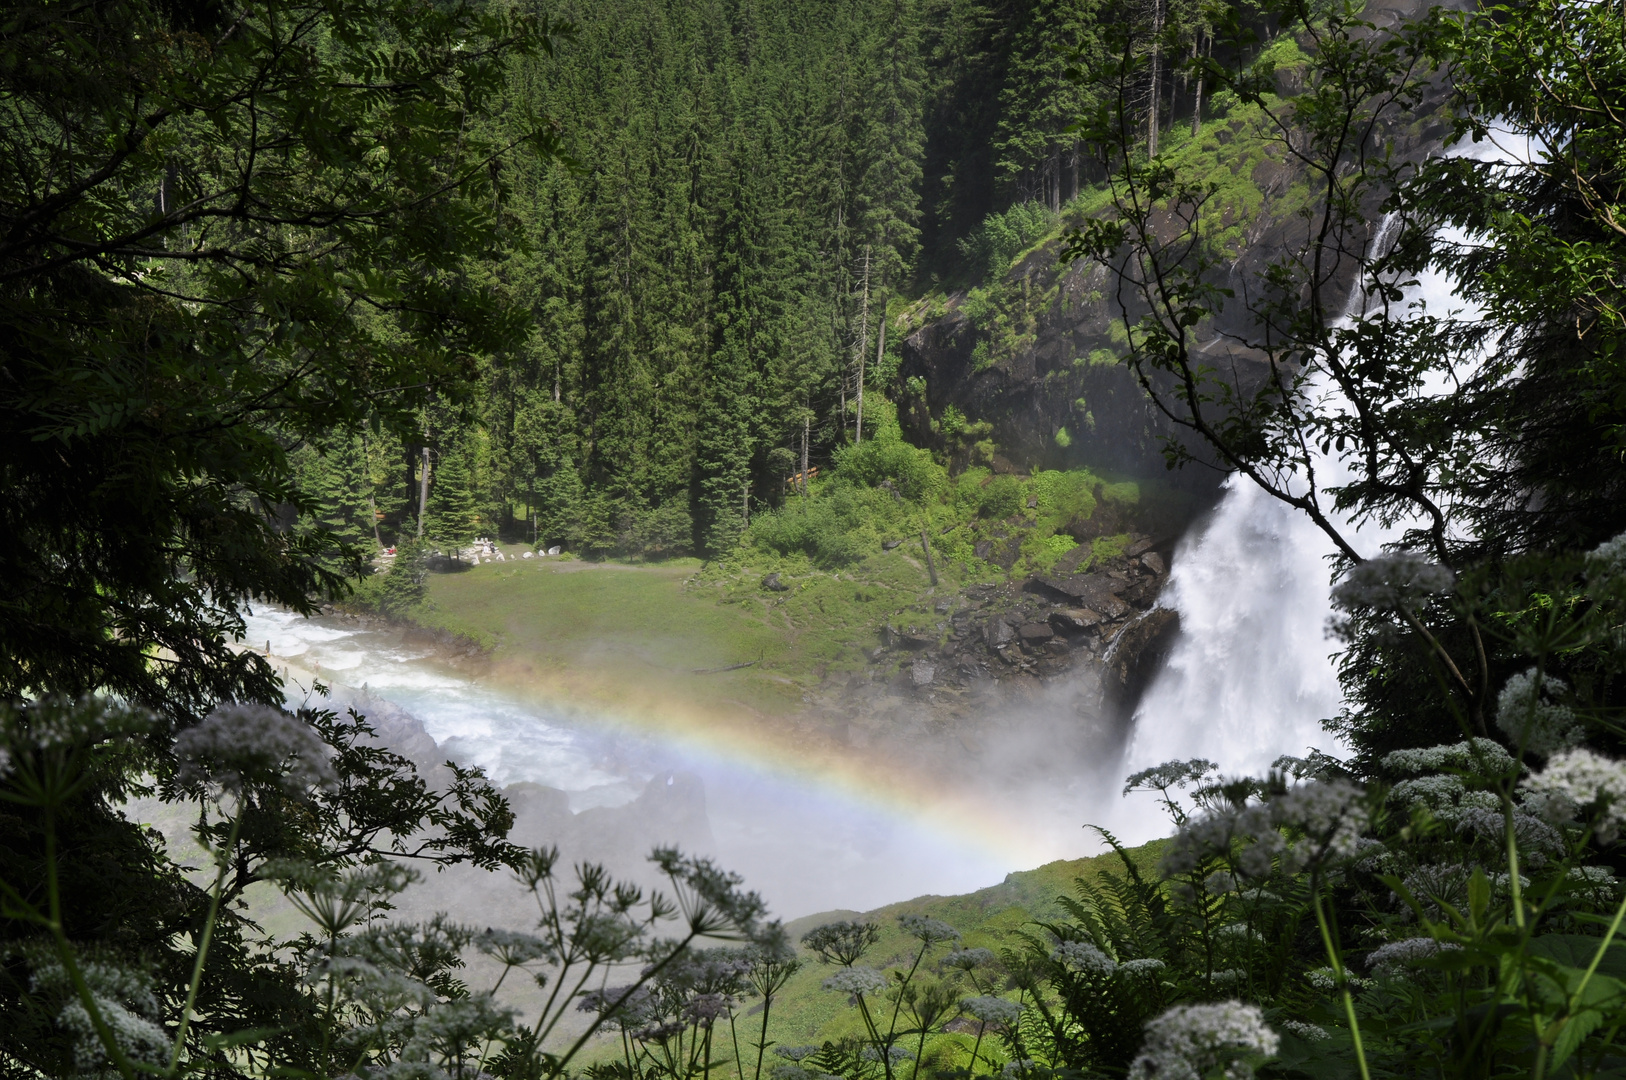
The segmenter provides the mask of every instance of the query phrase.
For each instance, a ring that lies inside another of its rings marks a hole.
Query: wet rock
[[[1143,537],[1137,539],[1125,549],[1124,556],[1129,559],[1134,559],[1151,550],[1154,541],[1149,537]]]
[[[1128,585],[1127,575],[1094,573],[1079,575],[1043,575],[1030,578],[1023,586],[1024,591],[1042,596],[1053,601],[1096,611],[1108,618],[1116,618],[1126,613],[1130,608],[1115,594]]]
[[[924,687],[930,685],[934,680],[936,673],[936,666],[924,657],[914,661],[910,668],[910,678],[915,687]]]
[[[784,592],[788,591],[790,587],[781,581],[779,572],[774,572],[767,575],[762,579],[761,584],[764,589],[773,592]]]
[[[1103,620],[1099,613],[1087,608],[1074,608],[1055,611],[1048,616],[1048,622],[1057,633],[1069,636],[1074,636],[1085,633],[1094,628]]]
[[[1132,714],[1153,675],[1159,670],[1178,637],[1179,617],[1176,611],[1166,608],[1156,608],[1126,625],[1118,632],[1108,656],[1107,669],[1102,676],[1107,699],[1120,715],[1126,717]]]
[[[985,643],[991,648],[996,650],[1010,643],[1014,635],[1010,626],[1002,619],[997,617],[989,620],[984,629],[984,635]]]
[[[1024,643],[1044,643],[1054,637],[1054,632],[1048,622],[1031,622],[1021,624],[1017,629],[1017,633]]]
[[[1167,568],[1161,555],[1154,551],[1150,551],[1140,556],[1140,564],[1155,575],[1161,576],[1165,573]]]

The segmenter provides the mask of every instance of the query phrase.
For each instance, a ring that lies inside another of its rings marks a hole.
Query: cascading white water
[[[1309,747],[1331,750],[1334,742],[1318,722],[1336,711],[1341,696],[1324,630],[1330,611],[1327,588],[1331,542],[1304,514],[1276,500],[1243,475],[1233,475],[1207,523],[1189,535],[1177,551],[1164,601],[1182,617],[1179,641],[1140,704],[1125,762],[1128,772],[1175,758],[1209,758],[1231,772],[1258,771],[1282,753],[1303,754]]]
[[[1139,705],[1124,762],[1127,773],[1173,759],[1208,758],[1229,774],[1259,773],[1281,754],[1303,755],[1310,748],[1335,751],[1335,741],[1320,722],[1338,712],[1341,700],[1334,659],[1337,643],[1328,638],[1332,541],[1304,514],[1276,500],[1239,473],[1227,481],[1222,498],[1207,520],[1188,534],[1176,552],[1163,602],[1181,614],[1180,638]],[[1450,280],[1428,271],[1406,289],[1403,310],[1390,314],[1395,319],[1423,310],[1472,320],[1478,312],[1456,297]],[[1364,556],[1376,554],[1401,531],[1337,520],[1340,530]],[[1451,154],[1508,161],[1531,152],[1496,131],[1488,142],[1455,148]],[[1119,813],[1126,837],[1149,838],[1165,831],[1166,825],[1124,812]],[[1340,460],[1322,456],[1314,462],[1322,487],[1335,486],[1349,475]],[[1378,250],[1392,243],[1393,215],[1381,225],[1372,242]],[[1365,298],[1358,282],[1346,309],[1346,318],[1360,314]],[[1425,393],[1450,393],[1450,381],[1441,376]]]

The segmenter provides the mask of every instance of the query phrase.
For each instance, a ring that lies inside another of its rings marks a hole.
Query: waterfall
[[[1180,638],[1137,708],[1123,764],[1126,773],[1173,759],[1208,758],[1229,774],[1260,773],[1280,754],[1302,755],[1311,748],[1336,752],[1336,741],[1320,723],[1337,712],[1342,701],[1334,663],[1335,642],[1327,638],[1332,542],[1306,515],[1274,499],[1244,475],[1233,474],[1212,514],[1188,533],[1176,552],[1163,602],[1181,614]],[[1476,318],[1478,313],[1456,297],[1448,278],[1426,271],[1405,289],[1405,308]],[[1505,132],[1495,130],[1490,141],[1453,148],[1450,155],[1514,161],[1533,152],[1528,143],[1511,141]],[[1357,525],[1330,515],[1362,555],[1374,555],[1402,529]],[[1142,840],[1162,833],[1165,823],[1131,815],[1128,807],[1115,816],[1128,821],[1122,835]],[[1323,486],[1343,483],[1349,472],[1337,458],[1318,457],[1314,465]],[[1399,219],[1390,214],[1373,236],[1374,251],[1392,244]],[[1345,319],[1362,315],[1367,297],[1358,281],[1346,306]],[[1450,393],[1452,383],[1442,375],[1425,392]]]

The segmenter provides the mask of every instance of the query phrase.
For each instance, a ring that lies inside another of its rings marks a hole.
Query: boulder
[[[791,587],[783,583],[778,572],[774,572],[768,574],[762,578],[761,583],[762,587],[767,590],[773,592],[787,592]]]
[[[1166,571],[1167,567],[1161,555],[1154,551],[1150,551],[1140,556],[1140,564],[1155,575],[1162,576]]]
[[[901,546],[903,540],[891,540],[883,541],[882,545],[883,551],[891,551]]]
[[[1036,644],[1047,642],[1055,636],[1054,632],[1048,622],[1032,622],[1021,624],[1017,629],[1017,634],[1025,643]]]
[[[910,669],[911,680],[914,686],[921,687],[930,685],[935,677],[935,666],[925,658],[920,658],[913,662]]]
[[[984,627],[984,639],[989,648],[998,649],[1010,642],[1014,636],[1010,626],[1002,618],[996,617],[989,620]]]
[[[1154,541],[1149,537],[1140,537],[1133,542],[1124,550],[1124,556],[1129,559],[1135,559],[1152,549]]]
[[[1099,613],[1107,619],[1115,619],[1128,612],[1129,606],[1115,594],[1129,583],[1126,578],[1116,578],[1104,573],[1062,575],[1040,575],[1029,579],[1023,586],[1024,590],[1073,607],[1086,608]]]
[[[524,559],[530,559],[535,557],[534,552],[530,551],[523,552],[521,557]]]
[[[1072,608],[1052,612],[1047,619],[1057,633],[1068,636],[1075,636],[1084,633],[1096,627],[1102,620],[1102,615],[1088,608]]]

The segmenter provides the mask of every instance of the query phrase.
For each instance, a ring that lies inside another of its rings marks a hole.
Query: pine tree
[[[858,151],[862,170],[855,190],[861,242],[874,245],[873,287],[880,291],[903,284],[912,269],[919,242],[921,159],[924,136],[922,124],[922,71],[916,6],[909,0],[895,0],[881,9],[878,28],[867,50],[863,124]]]
[[[450,551],[456,557],[458,550],[475,539],[479,532],[478,504],[470,448],[464,439],[447,446],[435,457],[428,511],[427,536]]]
[[[754,357],[771,353],[773,344],[767,329],[773,313],[764,276],[766,223],[759,175],[752,170],[752,156],[743,143],[736,143],[729,196],[725,202],[718,230],[713,347],[704,370],[697,430],[694,491],[697,548],[714,558],[734,545],[748,523],[753,445],[751,435],[754,392],[757,384]]]

